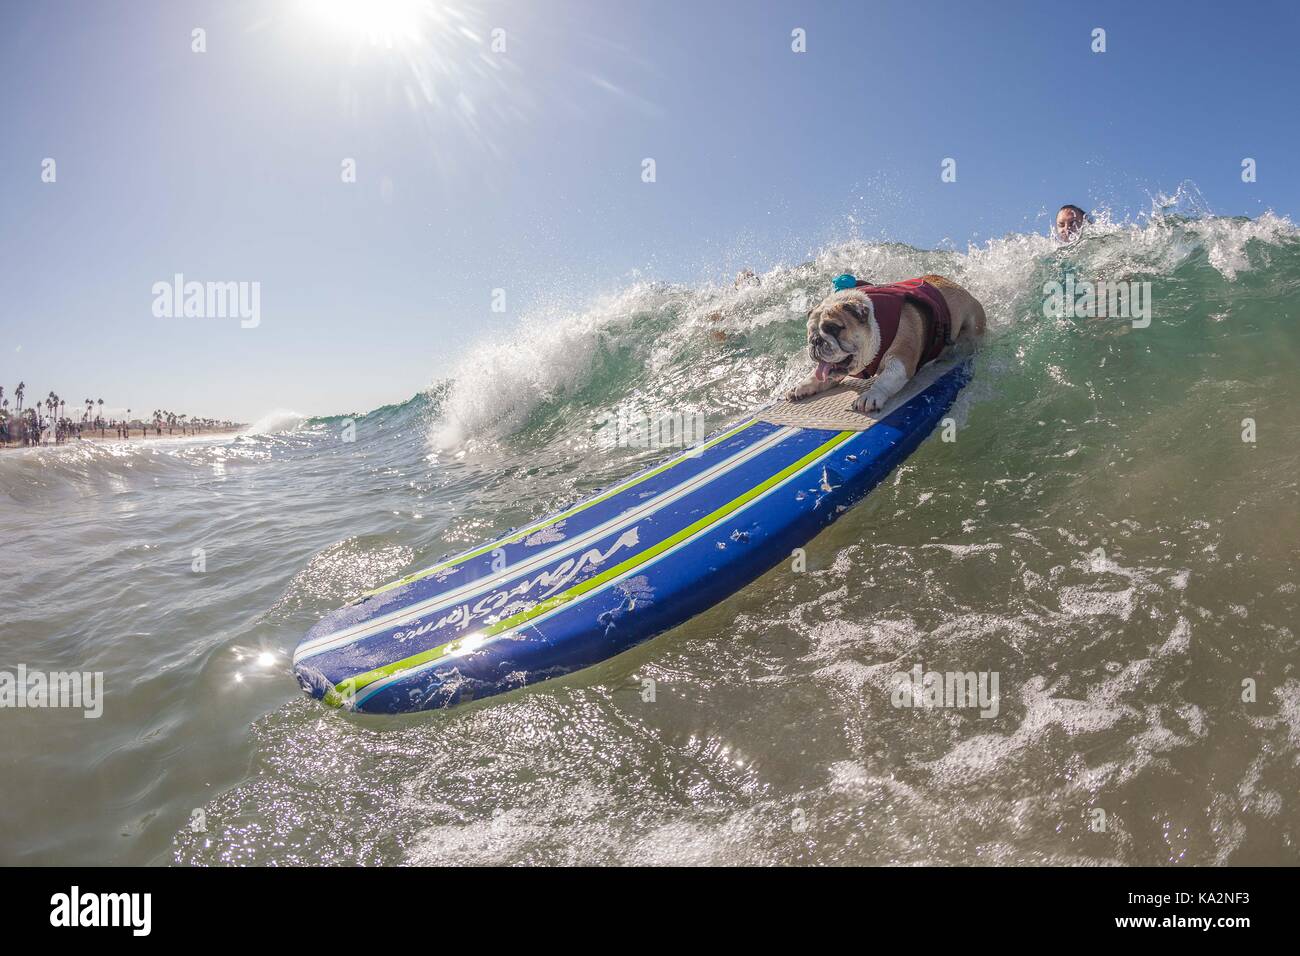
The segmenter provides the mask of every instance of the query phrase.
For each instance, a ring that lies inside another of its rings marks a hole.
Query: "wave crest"
[[[804,314],[830,290],[832,276],[845,271],[879,283],[932,272],[946,274],[966,287],[984,303],[994,335],[1011,327],[1043,322],[1043,282],[1068,270],[1093,280],[1169,279],[1171,287],[1192,281],[1227,296],[1240,274],[1269,264],[1272,249],[1296,248],[1297,230],[1289,219],[1268,212],[1254,219],[1199,216],[1204,207],[1194,186],[1184,183],[1174,195],[1153,198],[1152,212],[1134,221],[1116,222],[1102,211],[1080,241],[1062,247],[1047,235],[1011,234],[958,250],[921,250],[899,243],[854,240],[826,246],[808,262],[774,267],[751,284],[707,283],[694,287],[640,281],[575,313],[542,312],[524,317],[514,329],[475,346],[455,364],[440,413],[432,417],[429,440],[438,451],[510,435],[545,420],[567,420],[629,400],[676,409],[705,407],[711,415],[728,415],[766,400],[804,374]]]

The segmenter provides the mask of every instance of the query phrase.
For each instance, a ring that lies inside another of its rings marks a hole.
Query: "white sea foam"
[[[1268,248],[1298,235],[1289,219],[1268,212],[1252,220],[1211,217],[1191,185],[1184,184],[1171,196],[1155,196],[1150,214],[1118,223],[1103,211],[1082,240],[1062,248],[1045,235],[1013,234],[968,246],[965,251],[925,251],[898,244],[855,240],[826,246],[808,262],[769,269],[756,285],[703,284],[691,287],[639,281],[578,311],[541,310],[525,316],[511,331],[474,344],[453,366],[450,391],[429,436],[436,449],[454,448],[473,438],[492,438],[518,431],[541,405],[570,396],[597,380],[604,357],[626,352],[628,365],[654,374],[662,401],[682,405],[689,390],[703,382],[722,383],[750,377],[760,369],[766,398],[805,373],[802,303],[812,304],[829,290],[831,277],[845,271],[875,281],[889,281],[929,272],[943,272],[968,288],[984,305],[992,332],[1025,323],[1042,323],[1043,307],[1037,279],[1044,268],[1067,268],[1082,275],[1117,280],[1133,275],[1168,275],[1199,253],[1227,280],[1267,262]]]
[[[307,419],[303,414],[287,409],[276,409],[262,416],[246,430],[244,434],[251,435],[267,435],[293,432],[299,429]]]
[[[618,295],[602,299],[581,313],[531,315],[525,318],[507,338],[494,337],[476,344],[456,364],[452,377],[452,387],[443,405],[441,419],[435,424],[432,439],[435,447],[446,449],[460,444],[471,437],[512,432],[522,425],[537,406],[585,384],[600,349],[615,349],[637,312],[651,308],[661,292],[639,283]]]

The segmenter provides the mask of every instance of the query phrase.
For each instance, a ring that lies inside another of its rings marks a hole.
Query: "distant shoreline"
[[[144,444],[171,439],[183,439],[201,437],[212,437],[241,434],[248,425],[235,425],[235,426],[195,429],[187,429],[183,432],[177,429],[169,432],[165,428],[162,434],[157,434],[151,427],[142,435],[140,429],[134,428],[130,430],[130,436],[125,438],[118,436],[114,428],[107,428],[102,435],[97,428],[92,435],[87,428],[87,432],[79,437],[70,437],[60,442],[52,442],[26,445],[19,442],[0,444],[0,451],[23,450],[42,448],[58,448],[71,447],[84,443],[107,444],[115,443],[128,444]]]

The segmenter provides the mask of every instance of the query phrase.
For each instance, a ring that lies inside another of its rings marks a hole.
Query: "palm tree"
[[[25,382],[20,381],[15,391],[15,397],[17,404],[17,411],[21,414],[25,390]]]

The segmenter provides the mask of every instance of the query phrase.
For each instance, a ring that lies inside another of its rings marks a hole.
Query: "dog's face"
[[[874,359],[879,347],[879,333],[870,299],[860,291],[850,289],[834,293],[810,311],[808,317],[808,348],[810,357],[816,365],[815,375],[820,381],[832,374],[852,374],[864,368]]]

